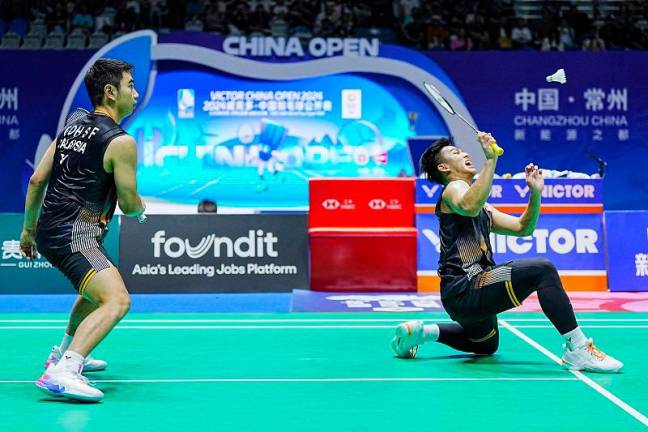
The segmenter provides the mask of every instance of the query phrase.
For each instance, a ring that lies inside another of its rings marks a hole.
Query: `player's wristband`
[[[138,221],[138,223],[144,223],[147,219],[146,215],[144,214],[145,208],[145,207],[142,208],[134,212],[129,213],[125,213],[125,216],[130,217],[136,217]]]

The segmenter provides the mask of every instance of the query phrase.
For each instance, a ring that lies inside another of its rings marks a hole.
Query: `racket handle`
[[[504,151],[501,147],[498,146],[496,142],[493,142],[492,147],[493,150],[496,155],[499,156],[503,155]]]

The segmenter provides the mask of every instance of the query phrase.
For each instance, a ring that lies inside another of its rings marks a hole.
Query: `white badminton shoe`
[[[40,389],[48,395],[56,397],[64,397],[69,399],[90,402],[97,402],[101,401],[104,395],[101,391],[95,388],[89,383],[88,379],[81,374],[81,370],[77,371],[73,371],[67,370],[51,365],[36,383],[34,384]]]
[[[570,370],[603,373],[616,373],[623,367],[623,363],[606,354],[593,345],[593,340],[589,338],[588,343],[571,351],[567,345],[564,345],[564,350],[562,358],[562,363],[563,367]]]
[[[423,344],[423,322],[421,321],[414,320],[401,323],[395,328],[395,336],[393,337],[391,345],[393,350],[397,357],[404,358],[413,358],[416,356],[418,349],[418,345]]]
[[[83,366],[83,372],[96,372],[105,370],[107,367],[107,362],[103,360],[95,359],[90,356],[85,358]],[[50,365],[57,365],[62,356],[62,354],[58,346],[54,346],[50,354],[45,363],[46,370]]]

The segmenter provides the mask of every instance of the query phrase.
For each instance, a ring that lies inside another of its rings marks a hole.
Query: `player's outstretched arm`
[[[56,140],[54,140],[47,150],[35,171],[30,178],[26,196],[24,220],[20,243],[22,253],[29,259],[35,258],[36,250],[35,235],[41,206],[46,188],[48,184],[51,173],[56,146]]]
[[[136,176],[137,154],[137,149],[136,144],[133,138],[127,135],[122,135],[112,141],[109,145],[104,158],[107,171],[113,173],[117,192],[117,196],[119,207],[126,216],[140,216],[144,211],[145,207],[143,202],[137,191]]]
[[[527,236],[532,234],[535,229],[540,212],[541,202],[541,195],[544,184],[544,180],[542,176],[542,172],[535,164],[528,164],[525,168],[526,178],[526,182],[531,191],[527,207],[521,216],[515,217],[501,212],[487,204],[488,208],[491,212],[493,219],[493,224],[492,231],[501,234],[517,236]]]

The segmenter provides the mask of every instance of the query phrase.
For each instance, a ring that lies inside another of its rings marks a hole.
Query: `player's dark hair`
[[[437,166],[442,162],[440,159],[440,152],[442,148],[453,145],[452,141],[447,138],[441,138],[436,141],[424,151],[420,159],[420,172],[424,174],[429,181],[435,182],[443,185],[446,181],[444,175],[438,170]]]
[[[124,72],[131,73],[133,69],[132,65],[120,60],[103,58],[98,60],[90,67],[85,76],[84,81],[88,95],[94,108],[102,104],[104,92],[104,87],[108,84],[114,85],[118,89]]]
[[[217,213],[217,203],[211,200],[205,199],[204,199],[199,203],[198,208],[198,213]]]

